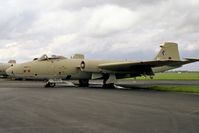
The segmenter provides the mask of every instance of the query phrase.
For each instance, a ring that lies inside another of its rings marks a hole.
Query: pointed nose
[[[12,77],[13,76],[14,76],[13,68],[11,67],[7,69],[6,72],[7,75]]]

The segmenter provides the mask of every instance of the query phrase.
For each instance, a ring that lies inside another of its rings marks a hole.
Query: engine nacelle
[[[81,71],[88,72],[92,72],[96,73],[101,72],[101,69],[98,67],[99,63],[100,62],[94,61],[90,61],[82,60],[80,64],[80,67]]]

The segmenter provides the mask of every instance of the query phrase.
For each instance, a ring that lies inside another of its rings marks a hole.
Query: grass
[[[199,80],[199,72],[187,72],[177,73],[171,72],[167,72],[165,73],[156,73],[154,77],[152,78],[154,79],[150,79],[150,77],[146,77],[142,76],[143,77],[137,77],[136,80]],[[165,91],[182,92],[199,93],[199,85],[189,85],[185,86],[184,85],[180,86],[155,86],[147,88],[147,89],[161,91]],[[133,77],[132,79],[134,79]]]
[[[155,86],[153,87],[149,87],[150,90],[165,91],[182,92],[188,92],[195,93],[199,93],[199,86]]]
[[[152,78],[154,79],[150,79],[150,77],[146,77],[142,76],[143,77],[137,77],[136,80],[199,80],[199,72],[188,72],[176,73],[172,72],[168,72],[166,73],[156,73],[154,77]],[[182,92],[199,93],[199,84],[198,86],[196,85],[190,85],[184,86],[185,85],[181,86],[157,86],[149,87],[150,90],[164,91],[181,92]]]
[[[153,76],[153,80],[199,80],[199,72],[192,73],[190,72],[186,72],[184,73],[156,73],[154,77]],[[138,77],[135,79],[142,80],[151,80],[150,77],[146,77],[142,76],[143,77]]]

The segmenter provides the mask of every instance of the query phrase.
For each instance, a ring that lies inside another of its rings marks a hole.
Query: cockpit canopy
[[[45,54],[43,55],[39,58],[34,58],[34,60],[43,61],[48,60],[61,59],[67,59],[67,58],[63,56],[53,55],[50,57],[49,57]]]

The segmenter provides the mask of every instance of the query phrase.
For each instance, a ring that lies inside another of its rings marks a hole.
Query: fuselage
[[[93,72],[100,72],[100,70],[97,66],[102,63],[105,63],[110,62],[112,61],[88,60],[84,60],[85,64],[85,71],[83,71],[82,71],[80,67],[82,60],[83,59],[51,59],[42,61],[37,60],[28,62],[15,65],[15,66],[8,69],[7,72],[11,77],[29,79],[52,79],[56,78],[63,79],[91,79],[92,73]],[[85,72],[88,70],[92,72]]]

